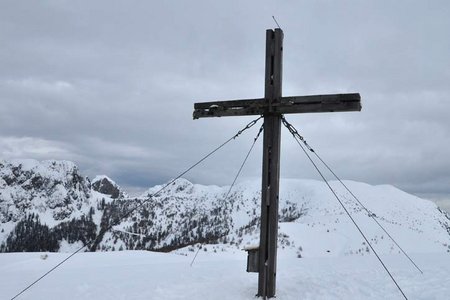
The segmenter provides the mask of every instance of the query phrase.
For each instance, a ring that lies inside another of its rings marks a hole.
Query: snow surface
[[[17,299],[97,299],[223,299],[253,299],[257,289],[257,273],[245,273],[246,260],[245,251],[216,253],[201,250],[192,268],[190,264],[195,253],[191,252],[186,256],[173,253],[158,253],[142,251],[129,251],[82,253],[77,255],[23,294]],[[277,280],[277,300],[300,299],[404,299],[373,255],[369,256],[326,257],[316,258],[298,258],[287,251],[281,250],[279,254]],[[424,270],[424,275],[418,272],[399,255],[383,255],[384,260],[409,299],[449,299],[450,291],[450,260],[448,254],[417,254],[412,256]],[[60,253],[48,253],[48,258],[42,260],[42,253],[9,253],[0,255],[0,299],[9,299],[68,255]]]

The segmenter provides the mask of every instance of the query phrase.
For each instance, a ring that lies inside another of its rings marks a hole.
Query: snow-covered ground
[[[17,299],[159,299],[254,299],[257,288],[257,273],[245,273],[246,257],[243,251],[228,249],[224,252],[200,251],[192,268],[190,264],[195,252],[186,251],[187,256],[174,253],[157,253],[141,251],[131,251],[88,253],[81,253],[76,255],[66,263],[23,294]],[[393,283],[373,255],[329,257],[298,258],[289,251],[280,250],[279,255],[277,279],[277,300],[299,299],[404,299]],[[450,254],[411,254],[425,274],[420,274],[404,257],[395,254],[383,255],[386,264],[409,299],[450,299]],[[64,253],[49,253],[47,259],[41,259],[42,253],[9,253],[0,255],[0,299],[10,299],[19,291],[70,254]]]

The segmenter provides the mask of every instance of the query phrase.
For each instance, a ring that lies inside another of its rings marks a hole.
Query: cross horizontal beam
[[[194,105],[193,119],[211,117],[233,116],[254,115],[261,115],[269,113],[283,114],[298,113],[333,112],[361,111],[361,98],[359,93],[350,93],[348,94],[337,94],[282,97],[279,102],[268,104],[265,98],[242,100],[220,101],[196,103]]]

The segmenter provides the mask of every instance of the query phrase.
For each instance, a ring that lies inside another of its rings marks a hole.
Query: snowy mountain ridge
[[[207,186],[192,183],[185,179],[178,179],[156,196],[151,196],[163,186],[152,187],[139,198],[128,199],[118,185],[106,176],[97,177],[92,181],[82,176],[74,163],[63,161],[16,161],[0,161],[0,248],[1,252],[22,251],[68,251],[87,243],[90,251],[105,250],[132,250],[177,251],[181,253],[192,250],[193,245],[201,243],[211,244],[204,248],[214,251],[239,249],[246,245],[257,244],[259,239],[260,181],[247,181],[239,183],[233,188],[228,198],[224,199],[229,187]],[[279,248],[297,257],[352,255],[363,255],[370,251],[336,200],[323,182],[311,180],[283,179],[281,183],[279,213],[280,217]],[[437,208],[435,204],[408,194],[388,185],[374,186],[359,182],[345,181],[352,191],[408,252],[450,252],[450,221],[448,216]],[[376,248],[383,253],[397,253],[398,249],[338,182],[332,181],[331,185]],[[122,215],[134,209],[126,218],[120,219]],[[116,225],[109,231],[105,230],[112,224]]]
[[[0,163],[0,221],[3,223],[10,221],[16,222],[23,218],[26,213],[35,212],[40,214],[51,213],[51,216],[45,216],[47,221],[54,221],[54,224],[61,220],[65,219],[82,211],[82,207],[88,205],[91,195],[89,179],[81,176],[77,167],[73,162],[65,161],[44,161],[40,162],[33,160],[16,160],[6,161],[2,160]]]

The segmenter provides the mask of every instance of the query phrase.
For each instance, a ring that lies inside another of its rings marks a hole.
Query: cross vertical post
[[[264,118],[264,129],[263,152],[262,175],[261,206],[261,224],[259,254],[258,296],[265,298],[275,296],[276,282],[276,267],[278,223],[279,182],[280,170],[281,123],[281,114],[272,109],[276,104],[280,102],[282,93],[282,66],[283,32],[279,29],[271,30],[270,28],[266,33],[265,97],[266,104],[268,108],[267,112],[263,114]]]

